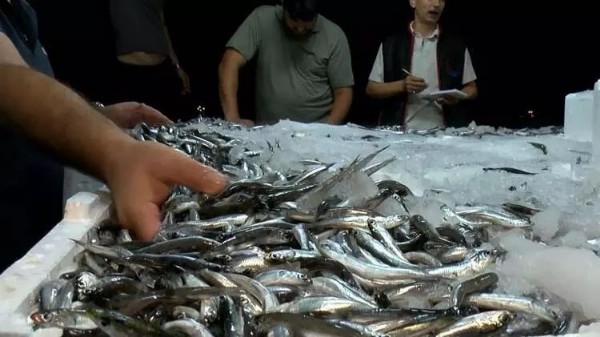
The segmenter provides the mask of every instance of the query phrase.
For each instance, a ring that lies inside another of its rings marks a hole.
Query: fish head
[[[54,312],[50,311],[45,311],[43,312],[36,312],[30,315],[29,318],[31,322],[34,326],[34,328],[55,327],[59,327],[57,320],[57,316]]]
[[[276,231],[275,234],[278,241],[286,243],[292,241],[293,237],[294,236],[290,233],[286,231],[283,231],[279,230],[281,231]]]
[[[494,263],[499,255],[499,251],[495,249],[490,250],[482,250],[476,253],[472,259],[472,263],[474,267],[477,271],[482,271]]]
[[[516,314],[512,312],[505,310],[500,310],[493,318],[495,326],[500,327],[506,327],[516,316]]]
[[[367,225],[370,231],[372,232],[376,232],[378,229],[376,221],[374,218],[368,218],[367,221]]]
[[[296,273],[295,276],[297,278],[304,284],[312,284],[312,280],[307,274],[301,273]]]
[[[295,254],[294,251],[290,250],[282,250],[280,251],[276,251],[270,252],[265,255],[265,260],[269,262],[286,262],[293,258]]]
[[[82,290],[90,288],[97,280],[97,277],[93,274],[92,273],[83,271],[76,276],[75,283],[76,287],[78,290]]]

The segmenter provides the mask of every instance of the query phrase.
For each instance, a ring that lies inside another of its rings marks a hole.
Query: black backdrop
[[[558,125],[563,123],[564,97],[567,93],[591,89],[595,80],[600,79],[600,57],[597,21],[600,3],[593,1],[552,2],[531,0],[520,1],[448,0],[443,19],[444,28],[463,33],[472,48],[472,57],[479,80],[480,96],[476,108],[476,123],[513,127]],[[114,68],[114,56],[107,0],[29,0],[38,12],[42,40],[49,53],[58,78],[93,99],[108,101],[107,88],[111,86]],[[166,16],[181,63],[191,77],[193,94],[189,101],[190,108],[200,104],[206,106],[208,115],[220,116],[217,86],[217,68],[224,44],[244,18],[255,6],[273,1],[239,0],[205,1],[195,0],[167,0]],[[365,97],[364,89],[380,40],[395,29],[404,28],[411,13],[407,0],[381,0],[359,1],[325,0],[324,14],[342,27],[349,38],[356,82],[354,103],[348,121],[367,125],[374,122],[374,103]],[[243,114],[251,118],[253,105],[252,66],[243,71],[240,93]],[[534,119],[527,116],[528,110],[534,110]]]

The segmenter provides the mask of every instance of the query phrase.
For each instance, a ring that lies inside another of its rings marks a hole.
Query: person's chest
[[[329,43],[325,37],[318,33],[314,33],[304,39],[297,39],[289,37],[283,30],[272,31],[268,38],[261,45],[259,52],[259,66],[269,71],[284,72],[292,72],[309,78],[318,79],[323,79],[327,78],[327,67],[331,56]]]

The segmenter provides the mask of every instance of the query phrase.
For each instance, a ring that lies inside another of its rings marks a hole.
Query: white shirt
[[[444,126],[442,106],[435,101],[422,99],[422,95],[439,90],[439,84],[437,58],[437,45],[439,33],[439,29],[434,30],[431,35],[425,38],[413,30],[413,23],[411,23],[410,29],[414,36],[414,42],[411,69],[410,70],[413,75],[424,79],[428,86],[425,90],[417,94],[409,94],[405,123],[406,128],[411,129],[427,129]],[[382,46],[381,44],[369,77],[370,82],[384,83],[384,68]],[[477,79],[471,60],[468,49],[466,49],[462,83],[466,84]]]

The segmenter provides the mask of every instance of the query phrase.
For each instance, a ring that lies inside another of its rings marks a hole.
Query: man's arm
[[[252,126],[253,122],[249,120],[241,119],[237,99],[239,76],[239,71],[247,62],[253,58],[262,42],[262,17],[265,9],[261,8],[257,8],[246,18],[226,44],[226,49],[219,65],[219,93],[222,109],[226,120],[236,123],[240,123],[248,126]]]
[[[130,230],[135,237],[145,240],[151,239],[160,228],[160,207],[175,185],[183,185],[199,192],[215,194],[223,190],[227,183],[226,178],[215,170],[203,165],[165,145],[153,142],[142,142],[135,140],[98,112],[78,94],[48,76],[22,66],[0,63],[0,119],[17,128],[30,138],[56,153],[75,166],[107,183],[110,188],[119,220],[124,227]]]
[[[406,91],[406,84],[404,80],[384,83],[384,76],[383,71],[384,66],[382,45],[380,45],[374,62],[372,68],[366,88],[366,93],[369,97],[381,99],[396,96]]]
[[[330,58],[328,62],[327,67],[329,82],[334,93],[334,100],[327,122],[331,124],[341,124],[347,116],[352,103],[354,80],[351,56],[348,40],[344,32],[340,28],[337,40],[333,43]]]
[[[106,109],[96,109],[121,127],[127,128],[132,127],[137,123],[144,122],[151,124],[160,123],[170,123],[171,121],[160,112],[152,108],[136,102],[128,102],[106,106]],[[11,40],[4,33],[0,32],[0,64],[10,64],[17,65],[29,68],[29,66],[23,59]],[[130,107],[130,109],[122,109],[125,107]],[[81,93],[76,93],[80,95]]]
[[[462,91],[466,93],[469,96],[466,98],[464,99],[472,100],[476,99],[478,95],[478,89],[475,81],[472,81],[463,86]]]
[[[476,99],[478,95],[478,88],[476,84],[476,80],[477,78],[472,62],[469,50],[465,48],[465,59],[463,71],[463,86],[462,91],[468,95],[467,99],[472,100]]]
[[[233,48],[227,48],[220,63],[218,72],[219,76],[219,94],[222,107],[224,114],[226,120],[236,123],[241,121],[238,107],[237,92],[238,94],[239,70],[246,64],[246,60],[243,55]]]
[[[129,137],[114,124],[100,114],[80,96],[60,83],[38,72],[19,66],[3,64],[0,68],[0,117],[16,127],[38,142],[51,148],[55,153],[76,166],[102,179],[106,179],[106,167],[110,160],[112,151],[122,145]]]
[[[13,43],[6,34],[0,31],[0,63],[5,64],[11,64],[23,66],[28,67],[28,65],[25,61],[21,56],[19,52],[16,48]]]
[[[405,92],[406,84],[404,80],[398,80],[400,81],[388,82],[379,82],[369,81],[366,88],[366,94],[373,98],[377,98],[381,99],[395,96]]]
[[[330,114],[327,119],[327,124],[341,124],[345,119],[351,106],[353,98],[353,91],[352,87],[342,87],[334,89],[334,102]]]

